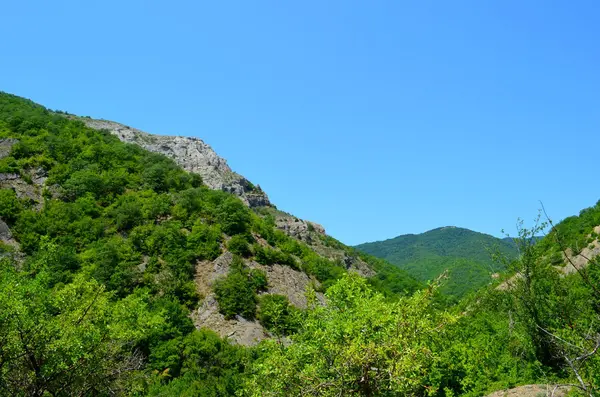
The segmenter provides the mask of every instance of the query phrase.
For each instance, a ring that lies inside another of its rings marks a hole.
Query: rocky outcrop
[[[0,139],[0,159],[7,157],[10,153],[12,149],[12,146],[18,142],[18,140],[14,139]]]
[[[189,137],[153,135],[137,129],[115,122],[104,120],[97,120],[89,118],[77,118],[91,128],[102,130],[107,130],[124,142],[136,144],[147,150],[165,155],[171,158],[179,165],[187,171],[200,175],[206,185],[212,189],[225,191],[240,197],[248,206],[253,207],[270,206],[269,198],[259,187],[254,185],[244,177],[232,171],[225,159],[219,157],[211,147],[200,139]]]
[[[596,238],[576,255],[573,255],[571,248],[567,248],[566,253],[560,253],[563,257],[563,264],[560,266],[554,266],[555,269],[559,271],[562,276],[573,274],[587,267],[591,261],[600,255],[600,240]],[[523,279],[523,274],[517,273],[497,286],[496,289],[503,291],[513,289],[518,281]],[[593,228],[593,232],[596,236],[600,234],[600,225]]]
[[[257,320],[249,321],[240,316],[236,316],[234,319],[228,320],[219,312],[217,302],[214,294],[210,294],[204,300],[201,306],[192,313],[192,318],[197,328],[206,328],[211,330],[235,343],[246,346],[253,346],[257,344],[261,341],[271,336],[269,334]]]
[[[0,241],[6,243],[12,240],[12,234],[8,226],[5,222],[0,219]]]
[[[278,214],[275,219],[275,223],[276,227],[292,237],[309,243],[312,241],[311,233],[315,233],[325,235],[325,230],[321,225],[307,221],[285,214]]]
[[[19,266],[23,263],[25,258],[23,253],[20,251],[20,247],[19,243],[15,240],[13,235],[8,225],[0,218],[0,258],[7,257],[12,258],[15,264]]]
[[[537,385],[526,385],[515,387],[515,388],[498,391],[488,395],[487,397],[544,397],[548,396],[559,397],[563,397],[567,395],[572,386],[568,385],[553,385],[549,384],[543,385]]]
[[[572,274],[588,266],[589,262],[600,255],[600,242],[598,239],[594,239],[590,244],[582,249],[577,255],[573,255],[570,248],[566,251],[568,257],[564,257],[565,266],[559,269],[565,274]],[[600,226],[595,226],[593,231],[596,236],[600,234]]]
[[[197,264],[195,280],[198,291],[204,298],[200,307],[192,313],[192,318],[197,328],[207,328],[216,332],[221,336],[241,345],[252,346],[271,335],[256,321],[250,321],[238,316],[232,319],[226,319],[218,310],[218,304],[213,293],[212,287],[215,281],[228,274],[234,256],[230,252],[226,252],[213,261],[202,261]],[[291,304],[300,308],[307,308],[306,290],[313,284],[317,287],[320,285],[317,280],[313,279],[306,274],[286,266],[276,264],[269,266],[265,266],[252,261],[247,261],[246,264],[249,268],[262,270],[266,273],[268,282],[266,294],[279,294],[287,297]],[[317,293],[318,300],[324,303],[324,297],[322,293]]]
[[[42,169],[39,173],[36,171],[32,173],[26,173],[30,180],[31,181],[27,181],[18,174],[12,173],[0,173],[0,189],[13,189],[19,199],[28,200],[33,202],[35,208],[40,209],[43,204],[42,192],[46,178],[45,173]]]

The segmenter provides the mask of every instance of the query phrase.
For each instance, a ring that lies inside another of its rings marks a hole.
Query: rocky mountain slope
[[[277,395],[328,394],[396,395],[456,395],[479,396],[521,385],[558,382],[598,391],[600,330],[598,326],[600,202],[563,222],[534,246],[527,236],[521,241],[521,257],[511,263],[511,271],[524,276],[510,288],[484,288],[452,306],[440,299],[435,285],[425,288],[400,268],[346,246],[327,235],[322,227],[277,210],[273,205],[252,206],[244,190],[232,195],[220,182],[208,187],[197,173],[185,171],[173,158],[123,142],[115,136],[16,96],[0,93],[0,363],[0,389],[11,395],[214,395],[266,395],[275,390]],[[482,260],[484,235],[457,228],[442,228],[420,236],[410,236],[400,250],[386,247],[388,255],[401,253],[411,263],[423,258],[434,273],[452,264],[451,280],[467,280],[474,260]],[[527,386],[507,391],[516,395],[542,392],[537,386]],[[567,371],[570,358],[577,359],[580,377]],[[258,349],[244,348],[264,340]],[[564,264],[571,257],[574,272]]]
[[[200,139],[191,137],[154,135],[113,121],[92,119],[83,117],[76,118],[81,121],[89,127],[100,130],[107,130],[124,142],[138,145],[149,151],[162,154],[172,159],[186,171],[195,173],[201,176],[205,184],[212,189],[225,191],[240,197],[244,203],[251,207],[270,206],[267,194],[261,190],[260,186],[252,184],[249,180],[231,170],[225,159],[221,158],[211,147]]]
[[[346,270],[356,272],[365,277],[375,277],[376,271],[358,255],[347,250],[340,244],[331,244],[322,226],[313,222],[303,220],[275,208],[260,187],[253,184],[244,177],[232,171],[226,160],[219,156],[208,144],[197,138],[155,135],[112,121],[70,116],[91,128],[108,131],[123,142],[137,145],[145,149],[171,158],[186,171],[200,175],[203,181],[209,188],[222,191],[236,195],[248,206],[264,216],[271,216],[274,220],[274,226],[289,236],[308,245],[317,253],[331,261],[341,264]],[[241,317],[227,319],[220,313],[211,287],[217,279],[227,275],[232,259],[231,253],[226,252],[214,261],[202,262],[197,265],[196,276],[196,285],[206,298],[202,304],[193,315],[196,326],[209,328],[237,343],[251,345],[269,337],[269,333],[256,321],[249,321]],[[297,307],[302,308],[306,306],[305,291],[310,284],[318,281],[301,272],[276,264],[266,267],[254,261],[247,261],[248,266],[252,269],[259,269],[267,272],[269,287],[268,292],[286,296],[290,302]]]
[[[130,245],[139,233],[144,236],[131,248],[133,257],[120,276],[112,276],[108,269],[105,282],[126,289],[136,285],[168,285],[185,295],[194,291],[201,299],[190,312],[196,328],[208,328],[238,344],[253,345],[272,334],[253,316],[227,316],[223,314],[215,293],[215,283],[236,271],[232,266],[234,259],[243,264],[244,272],[264,272],[266,283],[253,299],[266,295],[284,296],[294,308],[306,307],[305,291],[310,287],[321,291],[346,272],[357,272],[388,293],[399,293],[416,288],[419,284],[405,273],[388,264],[363,255],[327,236],[323,227],[276,209],[262,190],[234,171],[204,142],[196,138],[157,136],[111,121],[83,118],[59,112],[51,112],[32,102],[0,92],[0,202],[5,208],[0,208],[0,257],[9,257],[19,263],[28,263],[39,251],[42,237],[69,250],[73,263],[85,262],[92,245],[104,246],[110,236],[118,240],[117,246]],[[144,247],[149,245],[180,244],[162,253]],[[56,235],[47,228],[58,222],[69,231]],[[20,218],[25,213],[43,223],[33,227]],[[78,233],[72,230],[78,222],[91,223]],[[147,234],[154,228],[156,233],[168,233],[156,240]],[[86,216],[85,199],[96,208]],[[72,212],[55,217],[54,208]],[[168,269],[176,263],[186,271]],[[200,175],[203,185],[190,175]],[[81,241],[73,233],[88,236]],[[189,298],[177,297],[183,301],[189,306]]]

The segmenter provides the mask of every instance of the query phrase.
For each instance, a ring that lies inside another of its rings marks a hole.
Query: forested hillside
[[[477,396],[522,384],[565,384],[584,395],[597,395],[600,385],[600,265],[597,259],[581,257],[596,252],[600,204],[560,223],[540,244],[531,244],[539,229],[523,229],[517,241],[519,258],[509,250],[503,278],[450,307],[439,298],[440,287],[435,282],[425,287],[395,266],[351,249],[305,223],[269,207],[251,209],[233,194],[207,188],[198,175],[184,171],[172,159],[120,141],[117,137],[13,95],[0,93],[0,396],[340,396]],[[237,334],[249,329],[261,334],[248,347],[236,343]],[[207,324],[238,327],[231,332],[207,329]],[[285,288],[303,286],[302,296]]]
[[[226,251],[234,255],[229,271],[213,284],[221,317],[241,317],[241,322],[259,317],[266,330],[282,328],[266,315],[270,307],[289,307],[285,312],[297,313],[285,297],[257,298],[271,287],[265,271],[248,267],[250,262],[264,266],[282,266],[307,275],[318,293],[348,272],[346,264],[320,255],[303,243],[276,229],[272,215],[255,213],[233,195],[205,187],[197,174],[185,172],[170,159],[121,142],[109,133],[86,127],[82,122],[48,110],[25,99],[2,93],[0,97],[0,257],[2,261],[2,348],[1,385],[7,390],[28,395],[86,390],[103,393],[112,388],[148,387],[149,379],[160,383],[167,378],[134,376],[166,371],[169,380],[191,370],[177,354],[193,344],[206,344],[206,352],[196,351],[192,354],[219,354],[219,350],[243,351],[239,358],[227,352],[226,363],[216,364],[215,371],[241,371],[244,351],[230,345],[208,331],[196,331],[189,315],[204,300],[195,281],[197,264],[217,259]],[[412,292],[419,286],[410,276],[381,261],[361,255],[324,235],[321,246],[334,246],[369,263],[372,272],[371,285],[390,296]],[[227,396],[236,376],[226,375],[224,383],[210,381],[210,387]]]
[[[355,247],[360,251],[384,259],[406,271],[418,279],[425,282],[434,279],[447,270],[447,280],[441,289],[446,294],[454,298],[460,298],[469,292],[476,290],[492,281],[491,275],[505,270],[504,265],[493,258],[497,253],[510,258],[517,257],[517,248],[511,239],[501,239],[485,234],[458,227],[442,227],[420,234],[409,234],[382,241],[361,244]]]

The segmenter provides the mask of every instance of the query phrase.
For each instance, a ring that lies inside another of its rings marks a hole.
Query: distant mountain
[[[431,230],[421,234],[409,234],[382,241],[359,244],[355,248],[362,252],[384,259],[406,271],[421,281],[432,280],[448,269],[448,278],[441,288],[443,292],[455,298],[459,298],[489,282],[493,274],[503,270],[503,266],[492,259],[492,252],[498,252],[510,258],[515,257],[517,253],[516,246],[510,238],[502,239],[467,229],[451,226]]]

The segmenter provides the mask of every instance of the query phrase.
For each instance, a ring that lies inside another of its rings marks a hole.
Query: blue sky
[[[350,0],[260,1],[23,1],[2,4],[0,90],[28,97],[51,108],[118,121],[153,133],[195,136],[205,140],[239,172],[261,186],[280,209],[324,225],[329,234],[350,245],[453,224],[498,236],[502,228],[512,233],[517,218],[534,219],[541,199],[552,217],[558,220],[600,200],[598,177],[600,142],[600,3],[596,1],[354,1]]]

